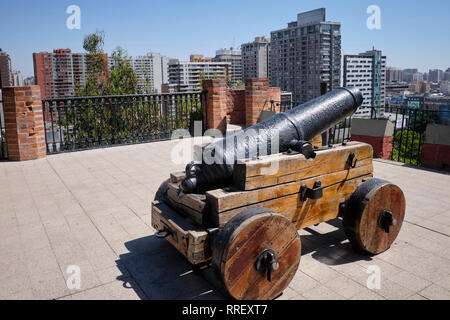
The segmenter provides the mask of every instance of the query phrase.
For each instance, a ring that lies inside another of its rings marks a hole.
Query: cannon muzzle
[[[234,166],[237,160],[284,152],[296,145],[305,146],[302,142],[307,141],[318,135],[347,117],[353,114],[362,103],[363,99],[361,92],[355,87],[348,88],[338,88],[319,97],[297,106],[286,112],[277,114],[272,117],[234,134],[209,144],[203,149],[202,162],[194,164],[189,164],[186,168],[186,177],[181,184],[181,188],[184,193],[192,193],[200,187],[204,189],[210,186],[216,187],[232,182]]]

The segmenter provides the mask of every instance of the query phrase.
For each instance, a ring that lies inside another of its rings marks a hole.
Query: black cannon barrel
[[[195,164],[189,164],[186,168],[186,177],[181,184],[182,191],[186,193],[194,192],[199,187],[218,186],[232,181],[234,165],[238,159],[244,159],[256,156],[273,154],[287,151],[292,141],[304,141],[312,139],[345,118],[353,114],[362,103],[363,99],[361,92],[355,87],[348,88],[338,88],[321,96],[296,107],[284,113],[277,114],[272,117],[234,134],[209,144],[204,148],[201,163]]]

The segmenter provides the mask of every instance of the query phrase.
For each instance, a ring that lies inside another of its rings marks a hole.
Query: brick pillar
[[[370,144],[373,148],[373,156],[376,158],[389,159],[392,152],[392,142],[394,127],[393,123],[388,120],[368,119],[361,119],[356,118],[352,119],[351,134],[351,141],[358,141]]]
[[[435,124],[428,124],[426,130],[426,135],[425,140],[422,151],[422,166],[429,167],[437,169],[443,169],[450,170],[450,126]]]
[[[21,87],[4,87],[2,90],[6,132],[6,137],[8,148],[8,156],[9,160],[18,161],[29,160],[41,158],[46,156],[45,134],[44,127],[41,97],[39,86],[25,86]]]
[[[204,79],[203,82],[203,89],[207,91],[206,96],[206,114],[203,116],[206,116],[206,123],[207,129],[218,129],[224,133],[226,129],[227,103],[227,92],[226,83],[225,79]]]
[[[259,117],[265,103],[268,97],[268,78],[251,78],[245,80],[245,123],[247,127],[248,127],[256,123]],[[265,110],[270,110],[270,104],[268,101],[265,106]]]

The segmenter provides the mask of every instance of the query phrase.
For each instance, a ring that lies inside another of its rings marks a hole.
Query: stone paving
[[[156,238],[150,223],[150,203],[160,183],[167,178],[170,172],[185,167],[171,163],[171,152],[174,142],[157,142],[152,143],[54,155],[38,160],[23,162],[0,162],[0,299],[219,299],[223,298],[206,280],[193,270],[180,254],[165,241]],[[301,263],[295,278],[279,299],[450,299],[450,174],[418,168],[387,161],[375,160],[375,176],[388,179],[403,188],[407,201],[406,219],[399,236],[391,249],[375,257],[361,256],[353,252],[341,228],[339,219],[300,231],[303,246]],[[381,289],[367,289],[368,268],[375,265],[381,269]],[[67,282],[72,283],[72,265],[80,266],[81,276],[80,288],[69,289]]]

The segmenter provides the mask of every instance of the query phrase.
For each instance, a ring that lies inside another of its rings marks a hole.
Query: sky
[[[327,21],[341,22],[343,54],[357,54],[375,48],[383,51],[387,58],[387,65],[402,68],[418,68],[422,73],[431,69],[447,69],[450,65],[450,20],[448,16],[450,9],[450,1],[446,0],[329,0],[325,1],[295,0],[188,0],[167,0],[161,1],[145,0],[52,0],[0,0],[0,48],[10,54],[14,70],[21,70],[25,78],[33,75],[32,52],[49,52],[57,48],[69,48],[74,52],[83,52],[82,43],[84,36],[97,30],[103,30],[105,34],[105,52],[110,53],[117,46],[124,48],[130,56],[144,55],[148,52],[157,52],[170,57],[188,61],[191,52],[213,57],[216,49],[233,46],[238,47],[243,43],[250,42],[257,36],[271,37],[269,32],[287,27],[288,22],[295,21],[298,13],[324,7],[327,11]],[[78,5],[81,11],[81,29],[67,29],[66,21],[70,15],[66,11],[70,5]],[[368,30],[366,22],[370,15],[366,11],[370,5],[378,5],[381,15],[381,28],[377,30]]]

